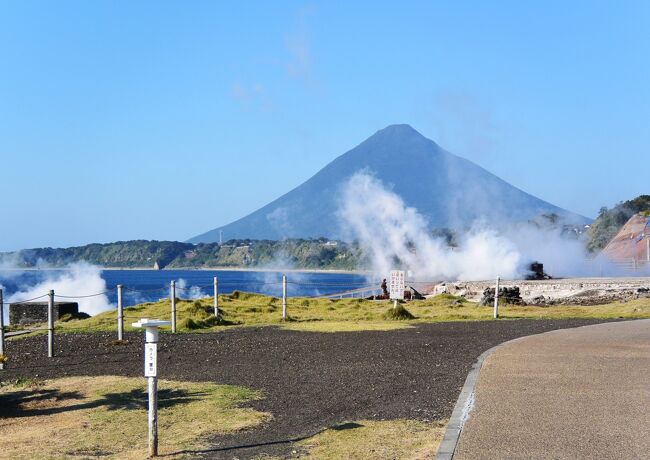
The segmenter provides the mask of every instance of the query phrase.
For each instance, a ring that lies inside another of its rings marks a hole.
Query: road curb
[[[480,355],[472,366],[464,384],[449,421],[442,441],[436,455],[436,460],[452,460],[465,423],[474,407],[475,386],[482,367],[487,357],[500,348],[512,343],[537,335],[541,335],[565,329],[557,329],[549,331],[516,338],[497,345],[487,350]],[[576,329],[585,326],[578,326]]]
[[[442,441],[436,455],[436,460],[452,460],[465,423],[474,407],[474,390],[482,367],[488,356],[498,349],[509,344],[534,336],[547,334],[559,331],[565,331],[571,329],[577,329],[599,325],[620,322],[615,320],[591,325],[587,325],[563,329],[556,329],[540,333],[516,338],[497,345],[487,350],[481,354],[473,365],[466,379],[449,421]]]
[[[487,350],[480,355],[472,366],[453,411],[445,432],[444,436],[437,453],[436,460],[452,460],[465,423],[474,407],[475,386],[482,367],[488,356],[498,349],[507,345],[524,339],[532,336],[545,334],[563,329],[557,329],[536,334],[515,338],[497,345]]]
[[[497,345],[487,350],[481,354],[473,365],[466,379],[449,421],[442,441],[440,445],[436,456],[436,460],[450,460],[453,458],[458,441],[464,425],[473,407],[474,399],[474,391],[480,371],[486,358],[496,350],[506,344],[521,339],[518,338],[513,340]]]

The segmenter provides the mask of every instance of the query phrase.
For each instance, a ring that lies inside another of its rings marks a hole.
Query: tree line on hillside
[[[197,244],[169,241],[134,240],[67,248],[38,248],[0,254],[0,266],[22,268],[45,266],[62,267],[75,262],[82,261],[106,267],[127,268],[153,268],[156,264],[161,268],[239,267],[244,268],[283,267],[306,269],[328,269],[349,270],[370,268],[370,262],[358,244],[320,238],[316,239],[288,239],[280,241],[240,239],[220,243],[201,243]],[[569,238],[584,238],[587,249],[594,254],[603,248],[635,213],[650,213],[650,195],[643,195],[631,200],[619,203],[611,209],[601,208],[598,217],[584,234],[580,228],[563,225],[559,217],[553,214],[546,214],[528,223],[541,228],[554,228],[561,225],[562,234]],[[460,239],[457,232],[447,229],[436,229],[430,234],[434,237],[443,239],[449,247],[457,247]]]
[[[231,240],[224,243],[201,243],[196,245],[183,242],[135,240],[67,248],[38,248],[0,254],[0,264],[6,267],[26,268],[39,267],[62,267],[72,263],[82,261],[106,267],[127,268],[153,268],[155,264],[160,268],[248,267],[276,267],[280,266],[310,269],[330,269],[351,270],[366,267],[368,263],[357,244],[322,239],[291,239],[279,241],[263,240]]]
[[[587,249],[593,253],[600,251],[615,237],[625,223],[635,214],[642,213],[646,215],[650,215],[650,195],[642,195],[631,200],[619,203],[611,209],[602,207],[597,218],[590,227],[587,233]]]

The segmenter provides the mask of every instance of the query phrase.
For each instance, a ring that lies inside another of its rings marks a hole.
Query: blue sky
[[[0,250],[47,246],[62,246],[140,238],[182,240],[241,217],[302,183],[330,161],[388,124],[407,123],[451,152],[471,160],[526,191],[562,207],[594,218],[599,208],[648,192],[650,165],[650,2],[519,2],[315,2],[13,1],[1,0],[0,5]]]

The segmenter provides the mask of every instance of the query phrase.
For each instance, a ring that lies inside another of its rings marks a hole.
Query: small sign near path
[[[389,287],[391,300],[404,300],[405,278],[405,271],[399,270],[392,270],[390,273],[390,283]]]
[[[145,369],[144,373],[145,377],[157,377],[157,343],[145,343]]]

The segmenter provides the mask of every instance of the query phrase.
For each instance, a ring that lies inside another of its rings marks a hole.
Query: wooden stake
[[[171,295],[171,323],[172,333],[176,333],[176,287],[175,282],[173,279],[171,282],[170,297]]]
[[[494,310],[493,314],[495,320],[499,317],[499,307],[498,303],[499,297],[499,284],[500,278],[498,275],[496,279],[496,284],[494,300]]]
[[[118,301],[117,312],[117,318],[118,322],[117,326],[118,330],[118,340],[123,341],[124,323],[123,300],[123,290],[122,292],[123,287],[120,283],[117,286]]]
[[[282,280],[282,319],[285,320],[287,319],[287,280],[286,275],[283,275]]]
[[[47,309],[48,317],[48,328],[47,326],[48,334],[48,357],[53,357],[54,350],[54,291],[50,290],[49,294],[48,305],[48,311]]]
[[[218,278],[216,275],[214,278],[214,315],[217,319],[219,316],[218,293]]]

